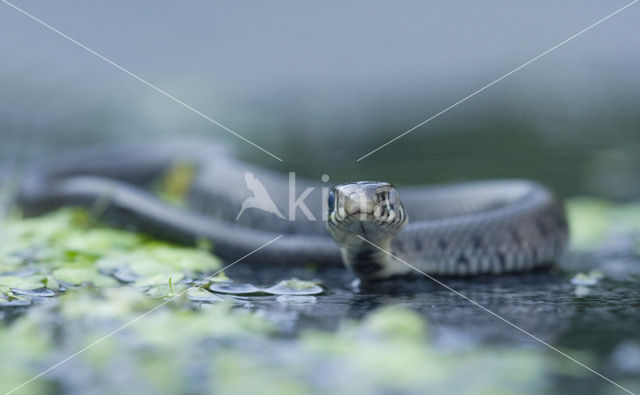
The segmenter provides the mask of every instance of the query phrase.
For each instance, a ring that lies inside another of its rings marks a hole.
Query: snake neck
[[[349,270],[361,279],[370,279],[385,278],[394,275],[405,274],[407,271],[404,266],[385,251],[391,251],[391,240],[388,239],[377,242],[372,242],[375,246],[370,243],[363,240],[360,242],[341,247],[341,252],[343,261]]]

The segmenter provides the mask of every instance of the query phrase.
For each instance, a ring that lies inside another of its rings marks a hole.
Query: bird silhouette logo
[[[254,176],[252,172],[248,171],[243,175],[248,188],[253,194],[253,196],[249,197],[243,201],[241,209],[236,218],[236,222],[247,208],[257,208],[274,214],[280,218],[285,219],[284,215],[279,210],[273,201],[262,183]]]

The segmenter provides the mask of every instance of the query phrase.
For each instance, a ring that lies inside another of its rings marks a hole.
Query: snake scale
[[[86,206],[103,221],[118,227],[135,229],[156,237],[183,244],[193,244],[203,239],[209,241],[215,253],[226,260],[233,261],[247,255],[280,235],[285,236],[242,259],[256,265],[315,263],[319,265],[344,264],[360,278],[379,279],[413,272],[410,267],[391,257],[388,252],[427,274],[463,276],[525,271],[550,264],[564,251],[569,231],[562,206],[549,190],[535,182],[524,180],[492,180],[437,186],[417,186],[394,189],[390,184],[379,182],[362,182],[339,185],[330,189],[326,182],[295,178],[291,189],[291,177],[238,160],[225,148],[211,143],[166,141],[140,144],[107,145],[68,153],[57,158],[47,158],[29,168],[22,177],[17,201],[26,216],[38,215],[62,206]],[[184,207],[173,205],[159,198],[153,190],[159,179],[177,163],[188,164],[194,168]],[[264,186],[275,206],[289,217],[249,207],[239,215],[242,203],[252,196],[245,178],[248,170]],[[299,197],[309,211],[290,203]],[[306,188],[314,188],[305,195]]]

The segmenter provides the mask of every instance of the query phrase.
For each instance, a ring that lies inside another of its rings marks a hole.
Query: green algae
[[[206,251],[153,240],[139,233],[109,228],[94,220],[86,210],[66,208],[37,218],[21,219],[9,219],[0,230],[0,235],[3,241],[0,245],[0,292],[5,300],[13,298],[13,291],[18,289],[27,290],[46,288],[56,291],[60,290],[61,283],[64,287],[117,287],[130,282],[135,286],[146,290],[149,295],[160,298],[171,297],[187,288],[183,283],[174,288],[168,285],[170,279],[174,284],[182,281],[191,282],[221,269],[221,260]]]
[[[7,275],[3,276],[0,276],[0,287],[5,288],[30,290],[37,289],[45,287],[47,279],[44,275],[33,275],[25,277],[22,277]]]
[[[36,306],[11,326],[0,328],[0,346],[9,343],[12,338],[19,338],[0,357],[3,366],[12,361],[12,377],[0,372],[0,390],[9,390],[20,381],[117,329],[126,326],[58,368],[56,373],[35,382],[28,390],[44,390],[54,382],[80,390],[90,382],[95,393],[131,392],[176,393],[249,393],[284,394],[329,393],[514,393],[540,393],[550,388],[545,373],[554,359],[541,350],[516,350],[498,347],[477,347],[454,352],[442,350],[432,345],[427,324],[418,314],[400,306],[386,306],[371,313],[360,322],[345,320],[337,331],[306,330],[293,339],[280,338],[276,329],[267,319],[253,312],[222,302],[194,310],[179,304],[165,305],[131,324],[141,315],[160,305],[133,286],[105,289],[77,288],[57,299],[54,306]],[[33,335],[39,340],[33,344],[26,342]],[[50,323],[58,326],[54,336]],[[195,373],[199,380],[190,380]]]
[[[638,252],[640,252],[640,203],[616,204],[600,199],[587,197],[571,198],[566,202],[567,214],[570,228],[571,246],[574,250],[586,250],[597,248],[606,242],[622,236],[629,236],[637,238]]]
[[[215,282],[210,285],[209,289],[214,292],[223,294],[244,295],[315,295],[323,293],[324,289],[315,282],[300,280],[296,278],[287,280],[283,280],[272,286],[268,287],[258,287],[252,284],[242,283],[236,283],[232,281],[219,282]]]
[[[167,202],[177,206],[181,206],[185,205],[186,197],[196,173],[197,168],[195,164],[190,162],[178,161],[168,168],[162,176],[155,187],[156,194]]]

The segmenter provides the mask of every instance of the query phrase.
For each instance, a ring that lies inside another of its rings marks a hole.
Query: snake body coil
[[[184,244],[193,244],[202,238],[210,241],[216,254],[229,261],[243,257],[279,235],[283,237],[244,259],[259,264],[340,264],[343,260],[356,275],[363,278],[384,278],[392,275],[408,273],[412,270],[372,245],[348,243],[337,246],[331,236],[338,241],[349,229],[331,226],[333,210],[329,210],[329,234],[322,220],[327,184],[297,178],[291,191],[291,179],[276,172],[238,161],[219,147],[201,143],[166,142],[149,145],[109,146],[77,152],[57,159],[43,161],[27,171],[22,179],[18,200],[25,215],[37,215],[62,206],[83,206],[91,208],[103,220],[120,227],[132,227],[153,236]],[[390,223],[388,210],[377,211],[376,221],[364,220],[362,238],[376,234],[374,243],[426,273],[457,276],[524,271],[549,264],[563,252],[567,241],[567,225],[562,207],[548,190],[535,182],[523,180],[496,180],[440,186],[397,188],[398,200],[393,217],[394,222],[401,207],[409,222],[387,233],[381,233],[385,228],[370,228],[383,213]],[[151,192],[155,182],[176,163],[188,163],[195,168],[187,196],[188,208],[169,205]],[[249,208],[239,214],[243,202],[252,196],[244,180],[247,170],[263,184],[275,206],[290,216],[283,218],[267,211]],[[313,189],[303,198],[306,211],[292,203],[309,188]],[[353,183],[353,188],[363,184],[366,192],[379,183]],[[330,204],[340,190],[338,186],[329,194]],[[388,204],[391,194],[385,185],[384,191]],[[381,191],[377,185],[372,196]]]

